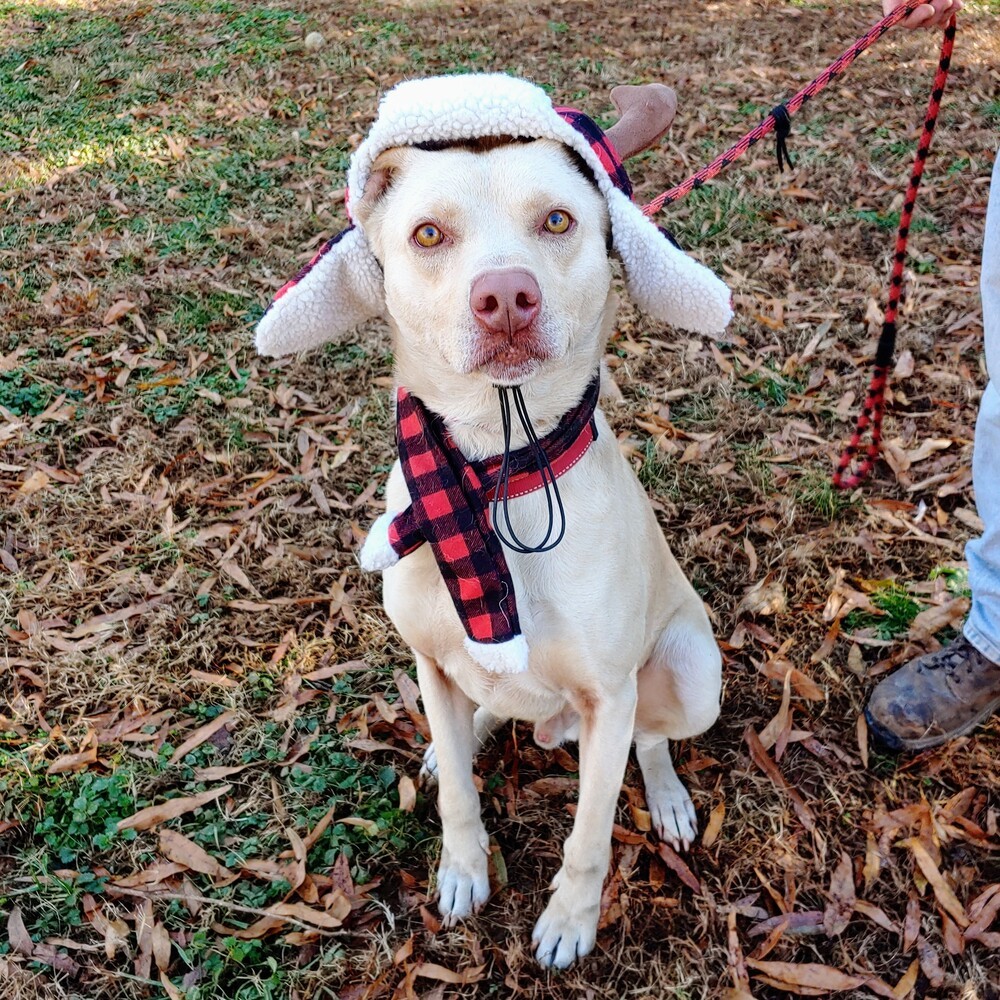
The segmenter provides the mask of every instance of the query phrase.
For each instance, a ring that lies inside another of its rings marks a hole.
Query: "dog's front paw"
[[[646,787],[646,799],[654,829],[661,840],[669,844],[676,850],[689,850],[697,835],[697,817],[695,807],[686,789],[677,778],[670,782],[665,782],[658,788]]]
[[[381,571],[399,562],[399,556],[392,546],[389,540],[389,528],[395,515],[387,512],[378,517],[373,523],[359,554],[359,561],[362,569],[370,572]]]
[[[460,853],[443,847],[437,878],[438,904],[445,928],[451,927],[481,909],[489,897],[488,855],[489,847],[485,831],[481,831],[476,842],[470,843],[470,849]]]
[[[567,884],[557,888],[547,907],[537,922],[532,937],[536,959],[543,967],[565,969],[578,959],[589,953],[594,948],[599,912],[599,901],[589,902],[580,899],[580,895]]]

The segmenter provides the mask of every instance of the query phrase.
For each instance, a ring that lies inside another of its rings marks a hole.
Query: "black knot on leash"
[[[794,165],[787,146],[787,140],[791,133],[791,119],[785,104],[779,104],[770,112],[775,121],[776,153],[779,170],[783,172],[785,161],[792,168]]]

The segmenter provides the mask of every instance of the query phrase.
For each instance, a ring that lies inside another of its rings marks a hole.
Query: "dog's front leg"
[[[611,835],[617,801],[632,741],[636,700],[636,681],[634,673],[619,691],[581,700],[579,705],[574,704],[581,716],[580,745],[580,787],[578,807],[572,832],[565,844],[563,865],[553,881],[555,892],[535,927],[533,935],[536,957],[543,966],[565,968],[592,949],[595,941],[603,881],[608,869]]]
[[[474,751],[473,718],[475,705],[442,671],[436,661],[416,652],[418,682],[436,750],[438,786],[438,807],[442,825],[442,849],[437,881],[440,911],[447,927],[481,909],[489,894],[488,863],[488,840],[482,820],[478,793],[473,782],[472,768]]]

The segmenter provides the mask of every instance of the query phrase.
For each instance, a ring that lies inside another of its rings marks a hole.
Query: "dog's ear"
[[[374,161],[360,197],[356,203],[352,203],[351,210],[354,219],[363,227],[367,225],[375,208],[383,199],[397,175],[406,161],[408,150],[400,146],[383,151]]]

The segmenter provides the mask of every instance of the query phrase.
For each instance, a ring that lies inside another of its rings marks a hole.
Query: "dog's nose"
[[[470,294],[470,307],[478,323],[490,333],[512,336],[528,327],[540,312],[541,292],[533,275],[523,270],[498,270],[484,273],[474,280]]]

